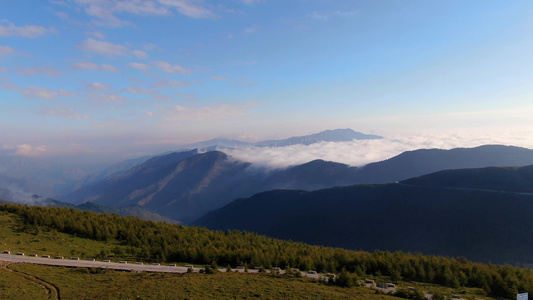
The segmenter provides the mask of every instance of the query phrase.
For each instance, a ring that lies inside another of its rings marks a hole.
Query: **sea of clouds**
[[[362,166],[369,163],[380,161],[393,157],[407,151],[422,149],[440,149],[467,148],[494,144],[515,146],[533,149],[533,133],[520,131],[511,133],[507,132],[473,133],[455,133],[404,135],[391,136],[376,140],[355,140],[348,142],[321,142],[310,145],[296,145],[284,147],[255,147],[232,149],[223,148],[219,149],[237,160],[250,162],[258,166],[277,168],[283,168],[308,162],[317,159],[342,163],[354,166]]]

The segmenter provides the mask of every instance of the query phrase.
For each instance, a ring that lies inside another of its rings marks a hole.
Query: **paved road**
[[[36,257],[25,255],[8,254],[0,253],[0,261],[6,261],[20,263],[31,263],[45,265],[74,267],[97,268],[105,268],[117,270],[121,270],[143,272],[179,273],[186,273],[188,269],[187,267],[179,266],[157,265],[149,264],[124,263],[84,260],[76,260],[66,257],[63,259]],[[302,275],[310,278],[318,279],[322,276],[319,274],[309,274],[306,272],[301,272]],[[248,273],[257,273],[260,271],[256,269],[249,269]],[[199,273],[201,268],[194,267],[192,272]],[[232,269],[232,271],[244,272],[244,269]],[[226,272],[226,268],[222,269],[219,269],[219,272]],[[279,274],[284,274],[285,270],[281,270]]]
[[[101,261],[77,260],[73,260],[69,258],[61,259],[47,258],[17,255],[13,254],[0,254],[0,261],[6,261],[24,263],[30,263],[46,265],[75,267],[98,268],[106,268],[118,270],[139,271],[154,272],[177,273],[187,273],[187,267],[144,264],[143,265],[131,263],[105,262]],[[194,268],[194,272],[199,272],[200,268]]]

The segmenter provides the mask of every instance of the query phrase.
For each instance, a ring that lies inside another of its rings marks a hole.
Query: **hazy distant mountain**
[[[4,156],[0,155],[0,187],[2,187],[2,181],[17,181],[16,188],[16,193],[23,193],[49,195],[56,193],[56,187],[73,182],[82,178],[87,175],[84,170],[71,166],[59,163],[55,163],[41,159],[32,157]]]
[[[103,162],[95,163],[87,163],[88,158],[80,157],[78,167],[74,161],[65,162],[60,159],[54,159],[43,157],[26,157],[10,155],[4,155],[0,154],[0,175],[19,182],[8,187],[0,181],[0,187],[5,194],[8,189],[10,194],[36,194],[54,198],[63,195],[74,192],[83,187],[100,181],[110,177],[117,176],[125,173],[132,167],[154,157],[150,155],[126,160],[106,167]],[[367,135],[348,129],[336,129],[301,137],[294,137],[283,140],[254,143],[218,138],[206,141],[175,147],[181,151],[193,149],[200,149],[204,151],[211,151],[220,148],[237,148],[259,146],[284,146],[298,144],[302,141],[306,144],[322,141],[346,141],[356,139],[376,138],[378,136]],[[171,152],[156,155],[161,156]]]
[[[206,141],[205,141],[189,144],[182,146],[179,148],[186,149],[196,149],[194,148],[203,149],[209,149],[214,150],[214,146],[230,148],[234,148],[249,147],[254,145],[252,143],[235,140],[232,140],[220,138],[216,138]]]
[[[393,251],[400,250],[427,254],[465,257],[475,261],[533,265],[533,223],[529,221],[533,218],[533,196],[505,193],[458,189],[409,186],[398,184],[379,185],[361,185],[342,187],[309,192],[280,190],[260,193],[248,198],[239,199],[222,208],[209,213],[192,224],[213,229],[234,229],[250,231],[275,237],[314,244],[372,251],[376,249]],[[436,184],[443,180],[442,185],[447,185],[456,172],[442,172],[436,177],[432,175],[428,176]],[[480,175],[490,177],[494,170],[485,169],[475,172]],[[521,169],[505,169],[507,173],[521,173]],[[472,186],[477,187],[478,178],[471,176]],[[533,182],[532,172],[525,172],[529,182]],[[470,181],[464,181],[461,186],[468,187]],[[500,184],[510,188],[513,184],[507,183]],[[519,183],[517,191],[522,191]],[[512,175],[517,178],[524,175]]]
[[[91,201],[100,204],[119,207],[137,205],[160,214],[186,223],[194,220],[211,210],[221,207],[237,198],[249,196],[261,191],[279,188],[294,188],[317,189],[332,186],[350,184],[353,173],[356,169],[345,165],[317,160],[303,165],[281,170],[271,170],[252,167],[250,163],[237,161],[218,151],[199,153],[195,151],[173,153],[153,158],[133,168],[125,174],[108,178],[98,183],[86,186],[73,193],[59,198],[62,200],[77,203]]]
[[[270,140],[259,142],[253,144],[254,146],[267,147],[282,147],[299,144],[309,145],[315,143],[323,141],[328,142],[343,142],[355,140],[376,139],[382,139],[383,137],[375,135],[364,134],[359,132],[354,131],[351,129],[336,129],[334,130],[329,130],[323,131],[319,133],[303,136],[293,137],[285,139],[277,140]]]
[[[254,146],[259,147],[282,147],[300,144],[308,145],[322,141],[329,142],[343,142],[355,140],[376,139],[382,139],[383,137],[376,135],[371,135],[358,132],[351,129],[336,129],[334,130],[328,130],[313,134],[302,136],[298,136],[277,140],[269,140],[252,143],[236,140],[232,140],[220,138],[216,138],[211,140],[181,146],[180,149],[192,149],[196,148],[201,149],[215,150],[216,147],[227,148],[235,148],[250,147]]]
[[[195,150],[190,151],[178,152],[152,158],[144,163],[133,168],[123,175],[111,177],[96,184],[86,186],[75,192],[59,199],[79,202],[92,201],[102,205],[121,207],[138,205],[150,210],[178,220],[186,219],[190,215],[198,216],[210,210],[225,204],[234,199],[235,195],[231,187],[246,183],[242,170],[247,168],[250,164],[228,160],[225,154],[216,151],[200,154]],[[235,190],[238,194],[243,188],[236,188]]]
[[[76,209],[85,210],[100,213],[113,214],[117,214],[123,216],[134,216],[144,220],[150,220],[156,222],[164,222],[172,224],[181,224],[177,221],[172,219],[167,218],[138,206],[122,207],[118,208],[105,206],[89,202],[87,202],[82,204],[75,206]]]
[[[143,156],[137,158],[126,160],[112,165],[99,172],[95,173],[84,178],[71,187],[69,192],[74,191],[82,187],[105,179],[109,177],[121,175],[125,173],[133,167],[138,165],[146,161],[153,156]]]
[[[314,190],[337,186],[344,186],[362,183],[374,183],[393,182],[442,170],[455,166],[464,167],[484,167],[501,164],[506,165],[514,164],[519,165],[533,164],[533,150],[513,147],[495,146],[484,146],[470,149],[436,150],[420,150],[404,153],[385,161],[368,165],[362,168],[350,167],[343,164],[318,160],[285,169],[271,170],[254,166],[247,162],[237,161],[218,151],[199,153],[195,150],[175,153],[155,157],[119,176],[114,176],[79,189],[73,193],[58,198],[61,200],[76,203],[89,201],[108,206],[120,207],[137,205],[167,217],[186,223],[192,222],[211,210],[221,207],[238,198],[251,196],[259,192],[276,189],[293,189]]]
[[[123,207],[119,208],[115,207],[109,207],[88,202],[77,205],[57,200],[36,195],[31,196],[21,201],[13,201],[1,200],[6,198],[0,197],[0,203],[15,203],[33,206],[45,206],[60,207],[75,208],[75,209],[91,211],[99,213],[118,214],[122,216],[134,216],[145,220],[149,220],[159,222],[164,222],[176,224],[180,222],[162,216],[138,206]]]

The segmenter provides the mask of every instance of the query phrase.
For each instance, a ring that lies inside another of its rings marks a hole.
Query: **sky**
[[[216,137],[253,141],[303,135],[336,128],[350,128],[361,132],[385,136],[390,144],[364,148],[362,142],[349,146],[389,154],[386,149],[408,149],[421,146],[435,147],[470,146],[488,142],[533,147],[533,2],[525,0],[508,1],[476,0],[471,1],[323,0],[35,0],[0,0],[0,154],[31,157],[102,156],[130,158]],[[292,152],[330,151],[328,143],[314,148],[292,148]],[[272,152],[260,154],[262,160],[284,160]],[[356,163],[353,155],[343,161]],[[240,157],[250,157],[250,153],[236,153]]]

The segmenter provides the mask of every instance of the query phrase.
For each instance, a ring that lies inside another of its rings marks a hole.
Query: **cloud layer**
[[[276,168],[282,168],[305,163],[317,159],[338,162],[354,166],[362,166],[369,163],[385,160],[407,151],[422,149],[449,149],[462,147],[467,148],[490,144],[498,144],[518,146],[533,149],[533,131],[530,139],[523,139],[525,132],[512,132],[494,135],[486,134],[462,134],[452,133],[436,135],[397,136],[376,140],[356,140],[349,142],[324,142],[313,144],[308,146],[302,145],[275,148],[265,147],[257,147],[237,149],[220,149],[236,159],[246,161],[261,166]]]

